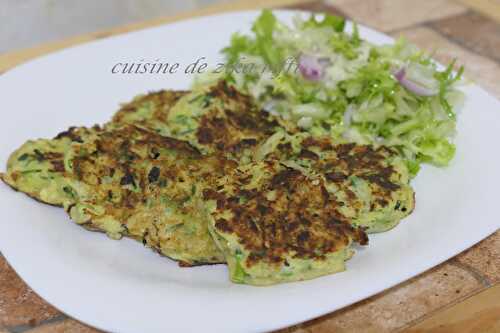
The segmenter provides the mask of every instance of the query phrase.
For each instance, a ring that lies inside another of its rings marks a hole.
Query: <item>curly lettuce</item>
[[[307,19],[296,17],[291,27],[282,23],[268,10],[264,10],[258,19],[254,22],[251,35],[233,34],[230,45],[222,50],[229,67],[241,64],[254,64],[253,71],[227,71],[225,75],[227,80],[255,98],[268,112],[296,121],[299,126],[315,135],[329,135],[337,140],[390,146],[398,150],[405,159],[413,175],[417,173],[422,162],[445,167],[455,155],[455,147],[452,140],[456,130],[456,112],[463,100],[463,95],[455,88],[461,79],[463,68],[454,73],[454,61],[444,71],[428,56],[402,38],[391,45],[376,46],[360,37],[358,27],[354,23],[351,34],[346,32],[344,19],[326,14],[320,19],[315,14]],[[303,55],[314,56],[322,66],[322,79],[313,81],[301,74],[299,59]],[[403,83],[395,73],[402,68],[405,72],[407,81],[419,83],[425,89],[425,96]],[[290,58],[295,62],[295,70],[290,70]]]

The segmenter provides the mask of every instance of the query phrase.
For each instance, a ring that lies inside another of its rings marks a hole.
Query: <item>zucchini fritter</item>
[[[342,205],[339,209],[342,214],[350,219],[353,225],[364,227],[368,233],[387,231],[396,225],[413,210],[415,202],[413,190],[409,184],[410,179],[408,169],[403,159],[394,151],[384,146],[377,148],[371,145],[345,144],[334,144],[330,138],[324,137],[315,138],[307,134],[291,135],[276,135],[263,145],[268,147],[264,156],[280,159],[284,164],[307,173],[320,176],[324,179],[326,188]]]
[[[353,227],[340,210],[342,204],[326,190],[326,185],[323,179],[306,175],[298,170],[287,167],[278,161],[272,159],[240,166],[225,177],[219,179],[217,189],[204,191],[204,198],[212,201],[211,216],[209,228],[218,245],[224,253],[229,267],[231,280],[235,282],[256,285],[264,285],[308,279],[344,270],[344,262],[352,256],[353,252],[349,247],[353,241],[363,244],[367,244],[367,236],[361,228]]]
[[[47,139],[29,140],[13,153],[11,155],[7,163],[7,172],[2,175],[2,180],[14,189],[25,193],[36,200],[49,204],[57,206],[62,206],[64,201],[70,198],[69,194],[63,190],[65,184],[69,181],[68,174],[65,169],[67,154],[74,142],[83,142],[84,139],[100,129],[95,127],[90,129],[72,127],[68,131],[61,133],[52,140]]]
[[[198,192],[205,186],[210,186],[210,180],[224,173],[228,167],[234,167],[235,162],[212,156],[203,156],[187,143],[159,135],[132,125],[118,126],[114,125],[106,128],[72,128],[51,140],[42,139],[28,142],[10,156],[6,174],[1,177],[10,186],[42,202],[64,207],[75,222],[90,230],[105,232],[112,238],[130,237],[140,241],[153,249],[186,265],[224,262],[224,257],[212,240],[207,228],[204,205]]]
[[[150,121],[159,124],[166,124],[169,111],[178,101],[181,98],[190,92],[186,91],[160,90],[162,91],[153,92],[148,94],[136,96],[131,102],[124,104],[114,116],[113,121],[117,123],[127,123],[134,124],[138,126],[144,125],[145,127],[149,127]]]
[[[224,174],[228,168],[233,168],[235,162],[212,156],[203,156],[194,148],[185,142],[159,135],[132,125],[126,125],[122,127],[107,129],[79,145],[73,145],[69,162],[72,175],[82,186],[66,188],[65,191],[73,193],[75,200],[65,206],[72,219],[77,223],[93,230],[105,231],[110,237],[118,239],[125,235],[141,241],[146,245],[166,256],[188,265],[223,262],[224,258],[209,235],[203,203],[200,199],[199,191],[211,185],[211,180]]]
[[[216,153],[222,153],[226,156],[238,159],[251,156],[251,150],[270,136],[279,128],[284,128],[290,131],[296,130],[293,125],[258,109],[252,98],[239,92],[224,81],[220,81],[218,84],[197,90],[190,93],[167,91],[147,95],[123,106],[112,119],[112,123],[129,123],[153,130],[162,135],[187,141],[205,154]],[[178,99],[175,105],[164,105],[158,109],[159,103],[154,102],[159,96],[171,96],[165,99],[173,100]]]

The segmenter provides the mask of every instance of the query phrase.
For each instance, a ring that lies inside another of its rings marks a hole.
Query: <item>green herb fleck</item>
[[[23,161],[29,158],[29,154],[25,153],[21,155],[18,159],[18,161]]]

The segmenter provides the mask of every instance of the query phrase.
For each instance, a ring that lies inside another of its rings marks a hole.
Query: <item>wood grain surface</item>
[[[347,17],[396,37],[402,35],[425,50],[435,51],[435,59],[446,62],[456,57],[462,63],[466,65],[468,78],[476,81],[496,97],[500,99],[500,0],[334,0],[330,1],[258,0],[244,0],[205,8],[191,12],[77,37],[7,54],[0,55],[0,74],[19,64],[49,53],[93,40],[190,18],[222,12],[263,8],[291,8],[333,13]],[[489,333],[500,332],[500,232],[498,231],[487,239],[452,259],[412,279],[361,302],[311,321],[285,329],[281,333],[373,332],[390,332],[394,331],[443,333],[452,332]],[[67,316],[48,304],[29,288],[10,267],[0,254],[0,332],[19,333],[65,332],[94,333],[99,332]]]

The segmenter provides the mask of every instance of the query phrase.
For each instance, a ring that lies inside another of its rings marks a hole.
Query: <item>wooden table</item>
[[[329,4],[319,1],[270,0],[245,0],[206,8],[201,10],[78,37],[0,56],[0,73],[35,57],[77,44],[122,33],[193,17],[228,11],[266,7],[303,9],[335,13],[352,19],[394,36],[402,35],[423,48],[435,52],[435,59],[446,62],[456,57],[466,65],[468,77],[475,80],[499,99],[500,96],[500,0],[334,0]],[[392,331],[445,333],[450,332],[500,332],[500,231],[491,236],[474,247],[438,266],[408,281],[349,307],[282,331],[290,333],[357,332],[385,332]],[[0,254],[0,332],[27,332],[31,333],[54,332],[96,332],[95,330],[68,317],[46,303],[26,286]]]

